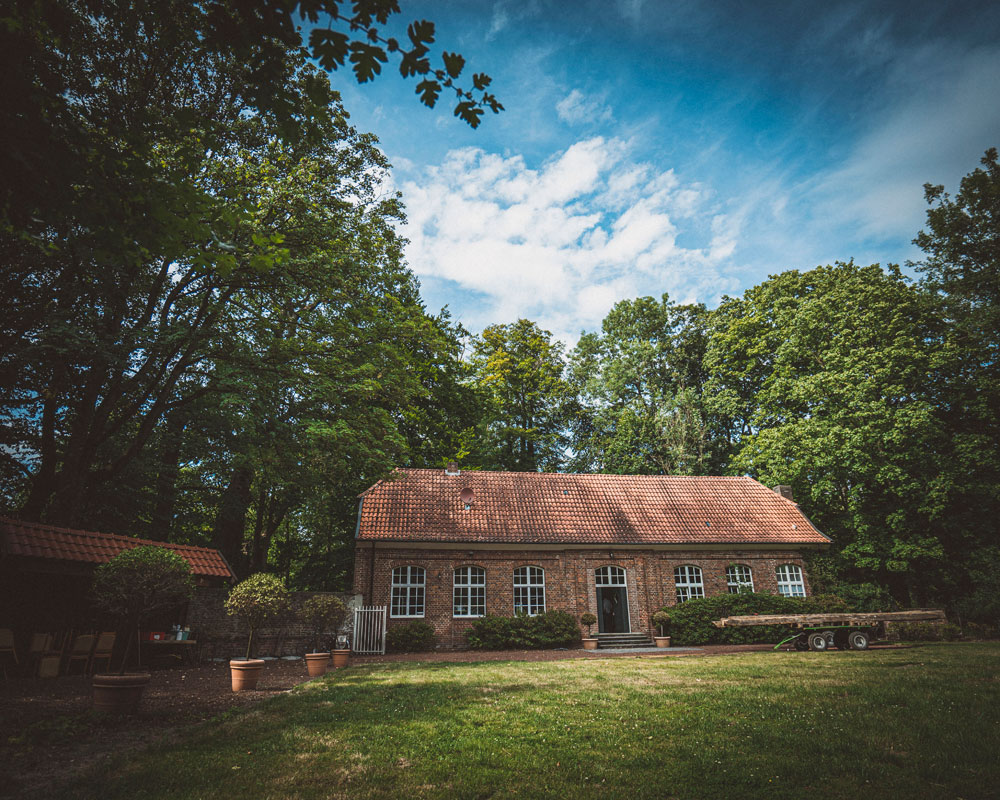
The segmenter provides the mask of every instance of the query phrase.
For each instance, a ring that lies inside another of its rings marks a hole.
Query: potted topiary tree
[[[116,620],[125,643],[120,669],[117,674],[97,674],[93,676],[93,703],[96,710],[123,713],[133,711],[151,677],[148,672],[125,673],[133,639],[138,637],[139,627],[154,613],[172,608],[190,599],[195,587],[189,563],[181,556],[166,548],[146,545],[123,551],[95,570],[91,592],[98,607]]]
[[[591,631],[592,625],[597,623],[598,619],[593,613],[587,612],[580,617],[581,623],[587,627],[587,636],[582,639],[584,649],[595,650],[599,639],[591,637]]]
[[[332,630],[335,636],[347,612],[347,607],[338,597],[331,595],[316,595],[306,600],[302,605],[301,614],[302,619],[310,628],[313,634],[312,652],[304,655],[309,676],[314,677],[324,674],[331,659],[331,650],[321,650],[321,640]]]
[[[233,691],[255,689],[264,664],[264,660],[252,658],[256,634],[265,622],[285,609],[288,605],[288,592],[281,578],[267,573],[256,573],[233,587],[226,601],[225,606],[228,613],[239,617],[245,622],[249,629],[247,650],[244,658],[230,660],[232,684]]]
[[[669,614],[665,610],[660,610],[653,614],[651,620],[658,630],[660,635],[654,637],[656,647],[665,648],[670,646],[670,636],[666,634],[668,633],[671,619]]]

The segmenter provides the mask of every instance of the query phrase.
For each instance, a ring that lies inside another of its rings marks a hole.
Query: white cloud
[[[590,123],[611,121],[613,117],[611,109],[605,104],[604,100],[584,95],[579,89],[573,89],[568,95],[556,104],[556,111],[559,118],[565,122],[572,124],[584,122]]]
[[[959,178],[975,167],[986,148],[996,145],[1000,122],[1000,104],[996,100],[1000,79],[1000,48],[980,48],[946,59],[940,47],[930,47],[897,56],[881,96],[881,103],[869,129],[861,136],[843,163],[820,178],[815,192],[819,215],[844,224],[853,222],[868,236],[913,236],[922,225],[926,208],[922,188],[924,183],[945,183],[949,188],[956,189]]]
[[[571,344],[582,329],[595,330],[616,300],[667,291],[678,301],[707,300],[738,287],[722,273],[734,245],[734,230],[703,188],[682,183],[672,170],[658,171],[649,164],[634,162],[624,141],[597,137],[577,142],[534,169],[519,155],[505,156],[473,148],[451,151],[444,162],[402,187],[408,206],[407,259],[417,275],[437,286],[445,280],[451,296],[463,292],[480,300],[474,306],[453,301],[453,311],[474,330],[494,322],[509,322],[521,316],[532,318]],[[692,241],[687,247],[676,243],[681,231]]]

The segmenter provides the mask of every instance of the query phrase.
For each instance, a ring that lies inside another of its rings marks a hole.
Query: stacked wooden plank
[[[863,613],[848,612],[821,614],[788,614],[736,616],[723,618],[712,623],[716,627],[778,625],[788,625],[796,627],[848,626],[853,627],[872,627],[884,622],[946,622],[945,612],[940,609],[916,609],[907,611]]]

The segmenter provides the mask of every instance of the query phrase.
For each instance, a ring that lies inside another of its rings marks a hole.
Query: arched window
[[[726,578],[729,593],[735,594],[753,592],[754,590],[752,574],[749,566],[738,564],[732,564],[727,567],[726,572]]]
[[[515,615],[520,614],[534,615],[545,612],[545,590],[544,569],[534,566],[525,566],[514,569],[513,574],[513,606]]]
[[[486,572],[484,568],[474,566],[458,567],[454,572],[453,613],[454,617],[478,617],[486,614]]]
[[[615,566],[605,566],[595,570],[595,582],[597,586],[626,586],[626,573],[625,569]]]
[[[702,579],[702,572],[700,567],[689,565],[675,567],[675,583],[677,602],[681,603],[691,599],[704,597],[704,591]]]
[[[776,569],[777,586],[780,595],[788,597],[805,597],[806,595],[804,582],[801,567],[793,564],[780,565]]]
[[[420,567],[408,566],[393,568],[392,575],[390,615],[394,617],[423,617],[425,604],[425,586],[426,578],[424,569]]]

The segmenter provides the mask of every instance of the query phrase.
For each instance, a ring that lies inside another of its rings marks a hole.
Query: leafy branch
[[[435,40],[435,24],[426,20],[413,21],[407,28],[408,48],[403,46],[397,38],[384,36],[378,26],[385,26],[392,15],[399,13],[398,4],[392,0],[359,0],[353,3],[351,15],[341,14],[338,0],[327,0],[323,2],[301,2],[300,7],[301,15],[314,24],[318,24],[322,11],[329,16],[327,28],[314,27],[309,36],[309,48],[312,55],[325,70],[333,71],[349,63],[359,83],[366,83],[380,74],[391,53],[399,56],[399,71],[402,77],[424,77],[415,89],[422,103],[430,108],[434,107],[443,91],[452,90],[458,99],[453,113],[473,128],[478,128],[486,108],[497,114],[505,108],[488,89],[493,80],[486,73],[473,73],[471,90],[457,83],[467,63],[461,54],[443,51],[441,55],[442,67],[432,68],[428,55]],[[338,24],[347,27],[349,33],[333,28]]]

